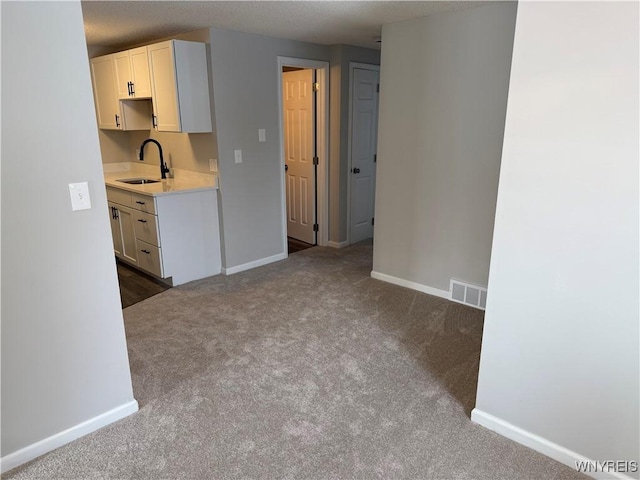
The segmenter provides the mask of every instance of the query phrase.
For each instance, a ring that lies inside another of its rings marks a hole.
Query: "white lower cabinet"
[[[188,192],[154,197],[107,186],[107,195],[115,254],[119,259],[175,286],[193,280],[219,274],[221,270],[220,243],[218,219],[217,195],[215,190]]]
[[[108,202],[111,218],[112,234],[114,242],[114,253],[120,258],[132,264],[137,265],[137,249],[134,223],[134,218],[132,209],[126,206],[112,202]]]

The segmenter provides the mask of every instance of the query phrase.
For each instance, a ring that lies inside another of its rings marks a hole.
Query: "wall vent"
[[[477,308],[484,311],[486,307],[487,290],[486,288],[451,279],[450,282],[450,300]]]

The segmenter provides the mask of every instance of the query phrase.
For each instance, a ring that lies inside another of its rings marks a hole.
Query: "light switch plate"
[[[236,150],[234,151],[235,159],[235,163],[237,164],[242,163],[242,150]]]
[[[209,167],[210,171],[215,172],[219,171],[218,170],[218,166],[217,159],[215,158],[210,158],[209,161]]]
[[[69,188],[72,210],[75,211],[89,209],[91,208],[91,204],[88,186],[88,182],[82,182],[78,183],[70,183]]]
[[[261,128],[260,130],[259,128],[259,142],[266,142],[266,136],[265,129]]]

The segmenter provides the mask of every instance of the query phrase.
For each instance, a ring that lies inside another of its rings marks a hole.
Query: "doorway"
[[[377,155],[377,136],[379,93],[379,66],[350,62],[349,117],[349,156],[348,160],[349,168],[348,196],[349,200],[348,222],[349,228],[349,243],[352,244],[373,237],[374,225],[376,169]]]
[[[315,61],[285,57],[278,57],[278,88],[281,135],[282,174],[281,179],[282,195],[283,249],[285,253],[300,250],[299,245],[326,245],[328,241],[328,94],[329,62]],[[291,249],[289,244],[295,244],[298,248]]]
[[[316,234],[319,226],[316,222],[317,214],[317,143],[316,118],[317,86],[315,69],[307,69],[285,66],[282,73],[283,129],[284,141],[287,232],[290,254],[292,240],[309,245],[317,245]]]

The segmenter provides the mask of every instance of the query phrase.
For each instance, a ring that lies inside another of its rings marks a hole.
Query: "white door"
[[[376,166],[377,123],[378,111],[378,85],[379,71],[373,70],[353,68],[352,87],[351,169],[350,176],[351,187],[350,216],[350,242],[355,243],[373,237]]]
[[[313,69],[308,69],[294,71],[283,72],[282,80],[283,90],[285,174],[286,179],[285,183],[287,207],[287,236],[315,245],[316,241],[314,228],[315,220],[315,171],[313,160],[315,147],[314,142],[315,116],[313,96]]]

